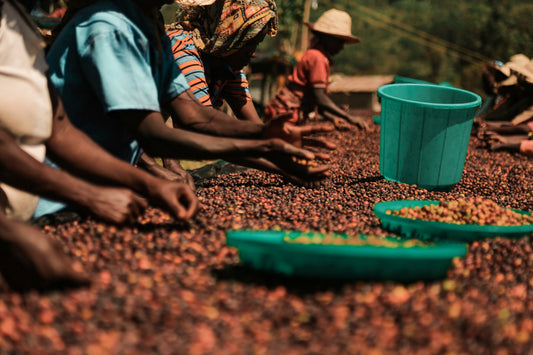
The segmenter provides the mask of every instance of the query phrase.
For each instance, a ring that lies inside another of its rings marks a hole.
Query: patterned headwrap
[[[243,47],[265,29],[270,36],[275,36],[278,28],[277,15],[277,10],[274,0],[217,0],[214,4],[207,6],[198,6],[182,8],[180,23],[185,29],[193,31],[195,44],[205,53],[215,56],[227,56],[237,51]]]

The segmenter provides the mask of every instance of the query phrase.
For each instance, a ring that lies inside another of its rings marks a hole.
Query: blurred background
[[[333,72],[348,75],[398,75],[437,83],[445,81],[462,88],[484,95],[481,82],[483,64],[496,60],[506,62],[513,54],[522,53],[529,57],[533,54],[533,27],[529,24],[533,17],[533,1],[494,0],[325,0],[278,0],[280,31],[275,38],[268,38],[259,46],[258,57],[264,57],[282,50],[296,58],[307,47],[308,41],[305,28],[301,23],[306,20],[315,21],[326,9],[335,8],[346,11],[353,17],[352,31],[362,40],[360,44],[348,46],[335,58]],[[170,22],[175,10],[172,5],[163,9],[166,20]]]
[[[512,55],[521,53],[530,58],[533,54],[533,27],[529,24],[533,17],[533,0],[470,0],[466,1],[452,0],[277,0],[280,28],[278,35],[274,38],[268,37],[260,44],[252,73],[266,72],[264,65],[277,73],[265,73],[282,76],[307,47],[309,36],[303,22],[316,20],[325,11],[331,8],[347,11],[353,19],[352,32],[363,40],[360,44],[347,46],[334,60],[333,74],[352,76],[387,75],[407,77],[436,83],[447,82],[457,87],[473,91],[484,97],[482,82],[482,70],[484,65],[496,60],[506,63]],[[40,5],[31,14],[46,34],[61,18],[69,1],[60,0],[39,0]],[[178,5],[165,5],[161,10],[167,24],[174,22]]]

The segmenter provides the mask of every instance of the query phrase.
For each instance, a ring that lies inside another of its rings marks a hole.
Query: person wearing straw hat
[[[351,17],[347,12],[334,9],[330,9],[323,13],[315,23],[305,23],[314,35],[310,46],[298,62],[289,78],[287,84],[267,105],[265,109],[265,122],[283,114],[291,114],[291,123],[298,124],[305,123],[309,115],[316,110],[327,119],[332,121],[339,128],[344,126],[343,122],[346,121],[361,128],[366,129],[368,124],[361,118],[352,116],[336,105],[327,93],[329,82],[331,62],[331,58],[342,50],[345,44],[352,44],[359,43],[360,39],[351,33]]]
[[[506,120],[495,121],[487,120],[487,116],[482,116],[485,120],[482,125],[483,127],[480,137],[488,142],[489,148],[494,151],[499,150],[506,150],[520,153],[529,157],[533,157],[533,101],[530,96],[533,92],[533,61],[523,54],[518,54],[511,57],[510,61],[500,67],[500,71],[508,77],[501,83],[507,83],[507,85],[516,87],[515,93],[516,97],[514,106],[509,107],[506,111],[507,115],[502,115],[497,118],[505,118]]]

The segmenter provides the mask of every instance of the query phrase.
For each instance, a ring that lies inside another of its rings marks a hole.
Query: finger
[[[195,194],[190,188],[185,185],[177,190],[175,195],[176,199],[172,199],[172,200],[168,202],[168,207],[172,212],[177,219],[184,221],[189,220],[197,212],[198,208],[198,200]]]
[[[197,190],[196,189],[196,186],[193,178],[189,173],[186,180],[187,185],[192,191],[194,194]]]
[[[323,124],[307,125],[299,127],[298,127],[302,136],[308,135],[316,133],[320,133],[333,131],[335,129],[334,125],[333,125],[329,123],[321,123]]]
[[[175,206],[175,215],[177,219],[182,221],[186,220],[186,210],[182,204],[178,201]]]
[[[132,202],[133,202],[130,206],[129,222],[134,223],[139,216],[142,215],[148,206],[148,205],[147,201],[143,198],[135,194],[133,194]]]
[[[305,137],[307,138],[302,138],[302,142],[304,146],[308,146],[312,147],[323,148],[331,150],[333,150],[337,148],[337,146],[333,143],[323,138],[311,138]]]
[[[315,155],[315,159],[318,160],[326,161],[331,159],[331,156],[329,154],[318,152],[316,152]]]
[[[293,115],[293,113],[291,112],[286,112],[284,113],[283,113],[273,117],[272,119],[274,120],[283,119],[287,119],[292,117]]]
[[[333,122],[335,126],[338,131],[345,131],[350,130],[352,129],[352,125],[350,122],[346,121],[343,119],[338,118],[333,121]]]
[[[147,200],[137,195],[134,196],[135,202],[135,213],[138,215],[142,215],[148,206],[148,204]]]
[[[91,279],[88,275],[80,273],[69,268],[65,272],[59,279],[55,282],[58,287],[63,288],[74,288],[88,286],[91,284]]]
[[[361,120],[351,120],[350,123],[357,126],[361,129],[366,130],[368,129],[368,124],[365,122]]]
[[[190,192],[183,195],[181,199],[187,200],[182,204],[186,207],[184,216],[186,220],[191,218],[198,212],[199,208],[199,201],[197,197],[191,192]]]
[[[337,126],[337,130],[343,132],[352,130],[352,126],[348,125],[349,124],[339,123]]]
[[[194,216],[198,209],[198,199],[190,189],[183,189],[183,190],[179,198],[179,216],[181,220],[187,220]]]
[[[312,152],[308,150],[299,148],[291,144],[282,141],[278,150],[279,152],[287,154],[293,156],[306,159],[309,160],[314,160],[316,155]],[[273,146],[276,147],[276,145]]]
[[[328,165],[320,165],[322,166],[313,167],[308,169],[308,174],[310,175],[329,176],[330,174],[330,172],[329,171],[331,167]]]
[[[506,139],[500,135],[498,134],[492,134],[494,135],[490,135],[486,138],[490,141],[496,143],[506,143]]]

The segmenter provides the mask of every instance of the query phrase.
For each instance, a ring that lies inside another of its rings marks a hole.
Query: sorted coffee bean
[[[477,197],[476,198],[460,199],[449,201],[441,201],[437,204],[429,204],[422,206],[404,207],[398,210],[388,210],[387,214],[408,218],[447,223],[462,224],[492,225],[499,226],[516,226],[533,224],[533,216],[516,212],[510,209],[501,207],[493,201]]]
[[[289,235],[284,236],[283,240],[288,243],[295,244],[301,244],[330,245],[353,246],[367,246],[380,247],[397,248],[424,247],[435,244],[414,239],[405,239],[393,236],[384,236],[366,235],[350,236],[333,233],[324,233],[326,234],[309,232],[303,235],[292,237]]]

